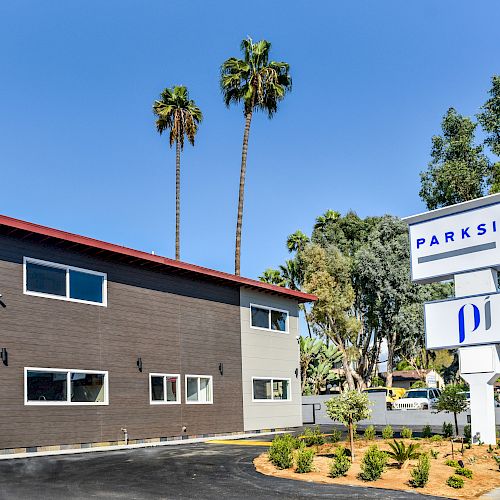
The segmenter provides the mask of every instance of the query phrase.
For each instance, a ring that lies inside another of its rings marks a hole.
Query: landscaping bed
[[[465,448],[462,455],[460,443],[454,443],[454,459],[463,461],[464,468],[472,471],[457,475],[456,467],[444,464],[452,458],[450,440],[414,439],[396,439],[407,447],[412,443],[418,445],[417,454],[428,454],[430,466],[426,486],[416,488],[411,486],[411,471],[419,461],[417,457],[410,460],[400,468],[395,460],[389,457],[383,473],[379,479],[368,481],[363,480],[358,477],[361,471],[361,463],[366,452],[375,445],[382,451],[391,452],[390,443],[394,443],[393,439],[376,438],[368,440],[360,438],[355,441],[355,458],[346,475],[334,478],[330,477],[330,470],[335,454],[339,448],[349,447],[347,442],[318,444],[297,449],[292,452],[293,462],[290,467],[281,469],[274,465],[269,458],[269,453],[263,453],[253,461],[258,472],[277,477],[320,483],[349,485],[411,491],[425,494],[452,498],[469,499],[476,498],[489,491],[500,486],[500,470],[494,456],[500,456],[500,449],[484,445]],[[300,460],[299,456],[308,450],[313,450],[312,472],[298,473],[296,469]],[[448,485],[447,481],[450,476],[457,478],[450,481],[450,484],[463,483],[463,488],[456,489]],[[472,478],[466,477],[472,473]]]

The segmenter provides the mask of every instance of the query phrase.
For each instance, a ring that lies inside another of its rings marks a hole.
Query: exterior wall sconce
[[[143,370],[143,364],[142,359],[143,358],[139,357],[138,356],[136,364],[139,371],[140,372],[144,371]]]
[[[297,367],[295,370],[295,377],[298,378],[299,374],[299,370]]]
[[[224,367],[223,363],[219,363],[219,371],[221,376],[223,376],[224,371]]]
[[[8,353],[6,348],[2,348],[0,354],[0,358],[5,366],[8,366]]]

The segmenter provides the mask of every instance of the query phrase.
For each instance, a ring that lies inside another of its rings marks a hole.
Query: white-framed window
[[[291,378],[265,377],[252,377],[252,401],[257,402],[291,401]]]
[[[150,404],[180,404],[180,375],[178,374],[150,373]]]
[[[251,328],[265,330],[274,331],[284,333],[289,333],[289,315],[288,311],[255,304],[250,304],[250,322]]]
[[[185,375],[185,398],[186,404],[213,404],[213,377],[206,375]]]
[[[108,386],[108,372],[95,370],[65,369],[26,367],[24,371],[24,405],[109,405]]]
[[[103,273],[61,264],[54,263],[31,258],[24,256],[23,271],[23,288],[25,294],[49,298],[96,305],[107,306],[107,274]]]

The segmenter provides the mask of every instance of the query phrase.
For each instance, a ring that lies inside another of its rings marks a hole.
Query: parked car
[[[391,409],[394,402],[401,398],[405,395],[406,391],[404,388],[398,388],[376,387],[373,387],[362,390],[370,395],[370,393],[385,393],[386,399],[387,409]]]
[[[470,409],[470,391],[463,391],[462,394],[464,394],[466,398],[467,404],[467,409]],[[494,396],[494,399],[495,407],[500,407],[500,402],[496,393]]]
[[[393,407],[394,410],[414,410],[418,409],[423,410],[427,410],[435,407],[441,392],[438,388],[420,388],[418,389],[411,389],[406,393],[404,397],[394,402]]]

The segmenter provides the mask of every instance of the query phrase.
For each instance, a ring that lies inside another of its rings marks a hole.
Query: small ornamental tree
[[[457,385],[447,385],[442,391],[437,403],[436,408],[438,412],[454,413],[454,416],[456,435],[459,434],[457,415],[467,410],[467,399],[462,387]]]
[[[349,432],[351,456],[351,460],[354,461],[354,425],[360,421],[369,418],[371,411],[369,407],[370,404],[367,393],[361,393],[355,390],[350,390],[344,392],[338,396],[332,398],[326,402],[326,412],[331,419],[340,422],[348,428]]]

